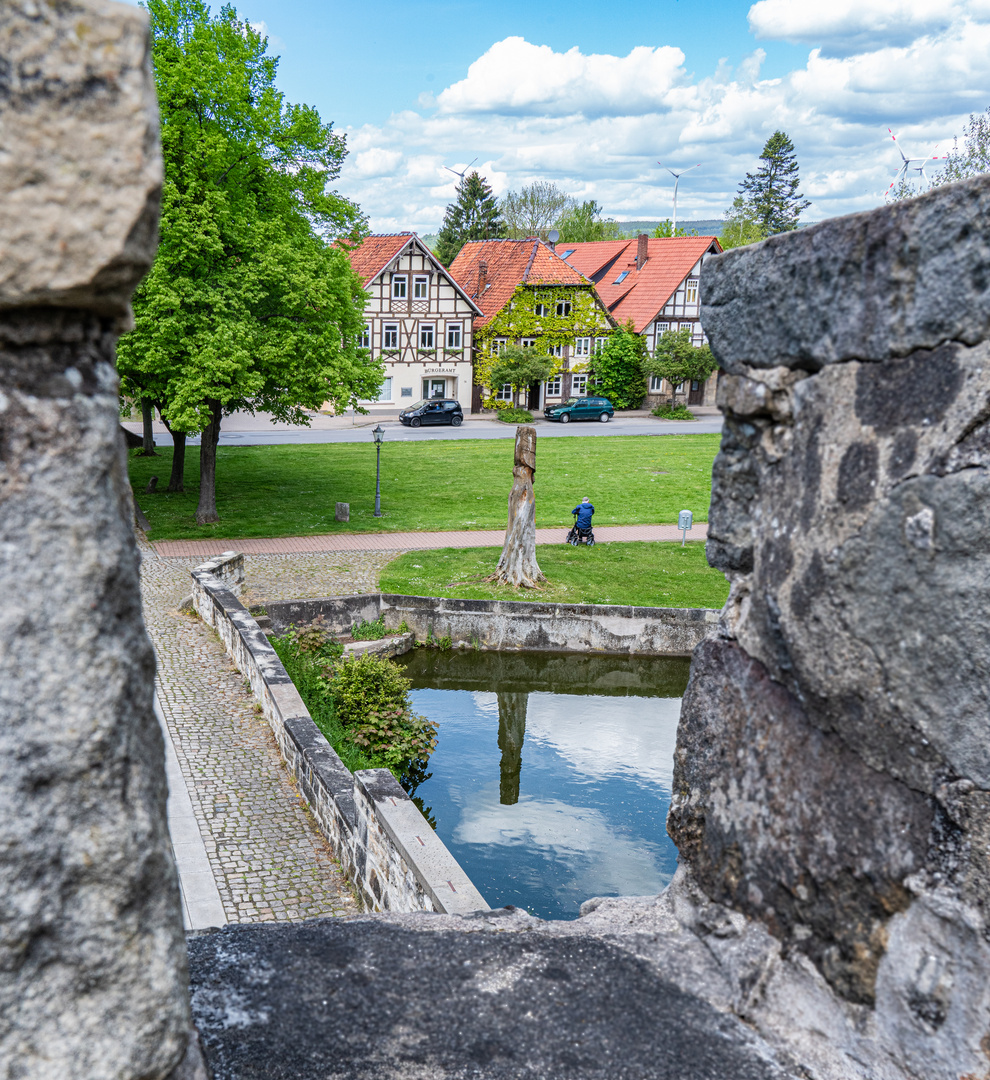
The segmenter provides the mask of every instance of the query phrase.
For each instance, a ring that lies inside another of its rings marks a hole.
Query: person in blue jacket
[[[584,497],[579,505],[572,510],[572,515],[577,515],[576,520],[576,526],[579,530],[586,531],[590,529],[592,525],[592,517],[595,511],[593,506],[588,498]]]

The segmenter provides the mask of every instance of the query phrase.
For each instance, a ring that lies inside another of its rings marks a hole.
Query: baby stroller
[[[593,528],[589,525],[586,529],[579,528],[575,523],[567,534],[565,541],[573,546],[577,546],[583,542],[589,547],[595,546],[595,540],[593,532]]]

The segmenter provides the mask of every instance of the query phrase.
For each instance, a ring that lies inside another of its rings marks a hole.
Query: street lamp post
[[[381,517],[380,482],[380,454],[381,446],[385,432],[379,423],[372,432],[376,448],[376,488],[374,512],[374,517]]]

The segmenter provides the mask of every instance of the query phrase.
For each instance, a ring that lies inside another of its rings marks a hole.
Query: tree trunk
[[[535,498],[533,485],[536,437],[535,428],[519,425],[516,432],[515,450],[514,483],[509,496],[507,529],[502,553],[494,574],[486,580],[498,584],[510,584],[515,587],[536,588],[539,582],[547,580],[536,562],[535,547]]]
[[[142,451],[140,456],[157,456],[154,448],[153,431],[154,407],[153,402],[142,398],[141,403],[143,426],[143,442]]]
[[[186,444],[186,432],[173,430],[166,419],[164,413],[159,409],[162,420],[172,440],[173,446],[171,473],[167,488],[167,492],[184,492],[184,467]]]
[[[200,484],[199,501],[196,513],[196,524],[212,524],[220,521],[216,506],[216,451],[219,439],[222,414],[222,409],[219,401],[210,401],[212,419],[202,434],[200,453]]]
[[[497,696],[499,717],[498,746],[502,752],[500,764],[500,804],[515,805],[519,798],[521,766],[521,754],[524,740],[529,693],[499,692]]]

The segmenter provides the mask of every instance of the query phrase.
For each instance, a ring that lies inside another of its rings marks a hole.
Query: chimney
[[[478,264],[478,276],[477,297],[480,298],[483,294],[486,288],[488,267],[487,260],[481,259]]]
[[[645,232],[638,235],[636,264],[637,270],[641,270],[648,259],[648,236]]]

